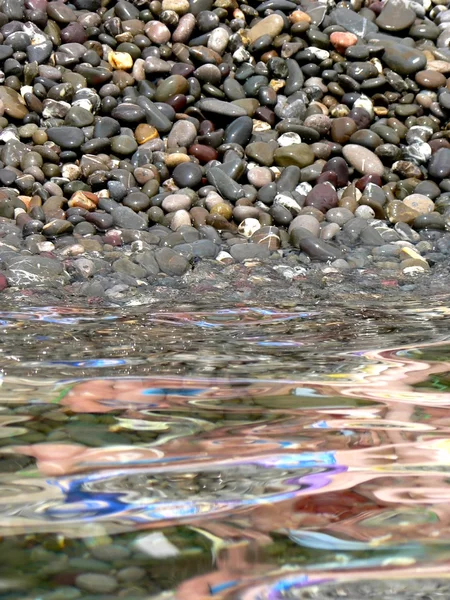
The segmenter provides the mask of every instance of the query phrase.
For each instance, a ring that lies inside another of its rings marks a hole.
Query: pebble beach
[[[273,289],[307,280],[355,281],[367,274],[376,282],[411,288],[447,270],[450,245],[450,16],[447,0],[330,2],[279,0],[246,3],[233,0],[73,0],[1,0],[0,13],[0,289],[4,299],[36,294],[122,302],[154,295],[155,290],[197,288],[231,286],[234,275],[243,282],[270,282]]]

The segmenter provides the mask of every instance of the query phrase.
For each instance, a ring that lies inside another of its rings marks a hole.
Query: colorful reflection
[[[239,307],[216,310],[185,307],[173,313],[167,310],[119,310],[105,314],[89,309],[32,309],[0,313],[6,348],[15,348],[0,355],[0,549],[7,558],[0,568],[0,581],[15,598],[47,599],[44,592],[53,586],[73,587],[84,561],[98,546],[121,545],[146,573],[139,585],[141,596],[182,600],[209,598],[256,600],[307,598],[316,589],[332,594],[362,597],[360,584],[382,586],[387,579],[406,591],[415,577],[429,590],[450,590],[447,580],[450,563],[450,331],[446,308],[403,307],[402,320],[393,321],[390,307],[351,310],[345,307],[326,309]],[[21,582],[12,576],[13,550],[21,544],[37,568],[28,589],[44,589],[40,596],[21,593]],[[157,591],[149,584],[172,560],[174,566]],[[133,597],[131,586],[118,587],[117,597]],[[136,540],[142,545],[144,557],[132,549]],[[58,573],[47,565],[64,561]],[[423,343],[425,330],[433,342]],[[96,569],[107,568],[96,558]]]

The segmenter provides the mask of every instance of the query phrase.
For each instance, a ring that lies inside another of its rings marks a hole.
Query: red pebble
[[[380,177],[380,176],[373,174],[368,174],[359,179],[355,184],[356,188],[363,192],[368,184],[371,183],[381,187],[382,185],[382,181]]]
[[[325,171],[327,172],[324,172],[319,176],[317,180],[317,184],[328,182],[335,186],[337,186],[337,175],[335,172],[329,171]]]
[[[209,162],[213,160],[216,160],[218,156],[218,152],[213,148],[209,146],[201,144],[194,144],[189,147],[188,152],[191,155],[196,157],[200,162],[205,163]]]

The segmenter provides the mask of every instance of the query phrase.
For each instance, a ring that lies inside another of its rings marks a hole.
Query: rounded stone
[[[64,126],[59,127],[52,127],[47,130],[48,139],[62,148],[67,149],[77,149],[82,145],[85,139],[84,133],[78,127]]]
[[[163,201],[161,205],[163,209],[167,212],[175,212],[181,210],[189,210],[191,207],[191,201],[190,197],[184,194],[178,193],[180,194],[172,194],[166,197]]]
[[[312,149],[306,143],[301,143],[299,144],[293,144],[288,146],[277,148],[274,153],[274,162],[279,166],[296,166],[303,168],[313,164],[315,158]]]
[[[3,104],[4,112],[9,116],[16,119],[23,119],[28,113],[28,109],[26,105],[25,101],[21,95],[15,90],[9,87],[4,85],[0,85],[0,100]]]
[[[423,88],[432,90],[445,86],[447,81],[444,75],[436,71],[429,69],[418,71],[415,76],[415,81]]]
[[[117,581],[113,576],[97,573],[84,573],[76,577],[75,582],[76,586],[81,589],[88,592],[98,594],[108,594],[114,592],[118,585]]]
[[[114,136],[111,140],[111,150],[115,153],[121,155],[129,155],[136,151],[138,147],[138,145],[134,137],[127,135],[120,135]]]
[[[343,147],[342,152],[346,160],[359,172],[364,175],[377,175],[382,176],[384,172],[384,167],[381,161],[373,152],[366,148],[355,144],[348,144]]]
[[[260,166],[262,167],[254,167],[248,171],[247,176],[249,183],[253,185],[257,188],[260,188],[271,183],[273,178],[272,172],[269,168]]]
[[[418,193],[414,193],[409,195],[403,199],[403,203],[416,211],[420,214],[426,214],[431,212],[435,210],[435,206],[433,201],[428,197]]]
[[[273,38],[280,34],[284,27],[284,20],[281,15],[276,14],[272,14],[259,21],[259,22],[255,25],[247,32],[247,36],[249,40],[249,43],[253,43],[259,38],[265,35],[269,35],[272,39]]]
[[[199,186],[202,180],[203,175],[203,171],[201,167],[197,164],[188,162],[184,162],[176,166],[172,174],[174,181],[178,187],[183,188],[195,188]]]
[[[338,206],[338,196],[334,187],[328,183],[319,183],[313,187],[306,197],[306,206],[311,206],[325,213],[330,209]]]

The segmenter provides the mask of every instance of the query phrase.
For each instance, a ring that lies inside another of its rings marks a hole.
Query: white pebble
[[[245,62],[250,60],[251,56],[250,52],[247,51],[244,46],[240,46],[233,54],[233,57],[234,61],[239,62]]]
[[[356,108],[361,108],[365,110],[373,119],[374,115],[373,104],[372,102],[367,96],[363,95],[361,95],[355,102],[353,106]]]
[[[55,245],[52,242],[48,241],[43,241],[45,242],[41,242],[37,243],[37,247],[40,252],[50,252],[54,250],[55,249]]]
[[[247,218],[242,221],[238,227],[238,232],[248,238],[250,238],[257,230],[261,228],[261,224],[257,219],[253,218]]]
[[[294,132],[289,132],[280,136],[277,140],[278,145],[282,147],[289,146],[295,144],[299,144],[301,143],[301,139],[300,135]]]
[[[22,86],[20,89],[20,93],[23,98],[27,93],[33,93],[34,89],[33,86]]]
[[[312,189],[312,185],[307,182],[301,182],[295,189],[296,192],[302,195],[306,196]]]
[[[301,213],[302,208],[294,199],[289,196],[282,194],[277,194],[274,200],[274,204],[278,204],[284,206],[284,207],[299,213],[300,211]]]
[[[372,219],[375,217],[375,213],[373,209],[369,206],[365,205],[360,205],[355,211],[355,217],[363,218],[364,219]]]
[[[414,276],[422,274],[425,272],[425,268],[424,268],[420,266],[410,266],[403,269],[403,273],[407,275]]]
[[[223,27],[218,27],[211,32],[207,43],[207,47],[220,54],[224,52],[228,44],[229,40],[229,34]]]
[[[222,251],[217,255],[216,260],[219,262],[233,262],[234,260],[231,255],[228,252]]]
[[[330,54],[328,51],[312,46],[311,45],[308,49],[317,59],[321,60],[325,60],[329,58]]]

